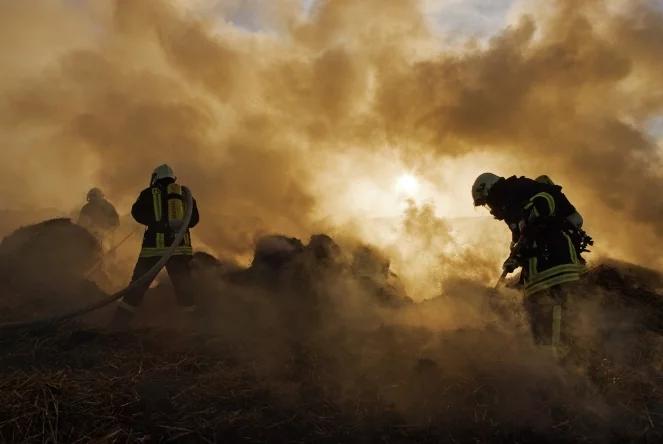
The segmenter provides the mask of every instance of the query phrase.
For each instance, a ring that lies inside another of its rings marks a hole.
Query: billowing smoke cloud
[[[440,216],[465,216],[472,213],[468,190],[474,175],[488,169],[504,174],[551,175],[578,206],[603,252],[661,266],[655,250],[642,245],[658,245],[661,233],[660,148],[645,127],[663,110],[662,49],[663,12],[648,1],[611,2],[558,0],[543,12],[524,15],[488,41],[450,47],[436,37],[417,0],[316,1],[306,15],[297,1],[253,2],[192,2],[111,0],[89,3],[60,0],[0,1],[0,58],[4,67],[0,80],[0,131],[5,161],[1,164],[3,208],[57,208],[66,213],[77,205],[88,187],[100,185],[125,214],[155,165],[168,161],[197,197],[203,222],[195,232],[199,243],[228,256],[246,254],[257,232],[282,232],[301,237],[322,230],[361,237],[390,250],[400,236],[411,236],[406,219],[391,237],[375,236],[376,217],[396,217],[408,207],[392,188],[400,173],[413,172],[426,184],[427,194],[413,211],[425,212],[424,200],[431,200]],[[450,232],[432,223],[439,236],[430,244],[417,237],[420,248],[436,248]],[[395,254],[404,265],[410,257],[405,249]]]
[[[556,0],[535,13],[519,17],[488,41],[449,46],[433,30],[424,13],[424,2],[400,0],[317,0],[306,13],[297,0],[256,1],[110,0],[91,2],[68,0],[0,0],[0,139],[5,161],[0,164],[0,208],[72,211],[90,186],[100,185],[124,215],[156,165],[168,161],[197,197],[202,222],[194,231],[196,244],[224,256],[249,257],[256,235],[274,231],[306,239],[311,232],[329,232],[339,243],[368,242],[381,248],[414,300],[443,296],[397,309],[378,306],[352,271],[354,262],[318,275],[309,255],[278,273],[238,272],[247,282],[232,285],[219,277],[196,295],[214,330],[234,346],[247,341],[247,360],[269,376],[284,368],[292,356],[306,361],[303,369],[324,362],[313,374],[348,411],[362,411],[354,399],[375,398],[420,421],[452,426],[470,418],[492,431],[492,411],[502,421],[537,430],[552,430],[547,396],[567,400],[571,419],[576,411],[597,411],[611,427],[582,426],[584,440],[628,420],[609,394],[604,401],[587,390],[570,390],[582,376],[558,385],[554,362],[535,351],[520,317],[518,293],[506,289],[499,299],[483,285],[491,282],[509,242],[503,225],[477,218],[468,195],[473,176],[488,169],[501,174],[551,175],[577,204],[602,252],[661,267],[657,246],[661,245],[660,148],[646,129],[663,110],[662,50],[663,12],[647,1],[612,2]],[[627,366],[637,361],[624,351],[651,350],[652,368],[660,368],[660,337],[640,342],[641,348],[626,346],[616,328],[625,317],[621,308],[607,320],[587,315],[588,331],[603,323]],[[148,319],[163,314],[163,298],[147,300]],[[592,303],[600,304],[600,291],[583,293]],[[321,353],[322,359],[309,358],[301,349]],[[490,402],[483,415],[475,407]]]

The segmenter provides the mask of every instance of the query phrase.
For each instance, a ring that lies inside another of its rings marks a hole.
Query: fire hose
[[[139,278],[132,282],[125,288],[99,301],[87,305],[81,308],[62,314],[35,320],[5,323],[0,325],[0,330],[25,329],[56,324],[79,317],[104,307],[118,300],[137,288],[150,282],[154,279],[174,253],[176,249],[182,242],[189,226],[192,214],[193,206],[193,200],[189,188],[182,187],[185,203],[186,212],[183,222],[172,243],[163,254],[155,265]]]

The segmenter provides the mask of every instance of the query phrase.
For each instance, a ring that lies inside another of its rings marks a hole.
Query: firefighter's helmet
[[[492,173],[483,173],[477,177],[472,187],[472,195],[473,201],[475,206],[486,205],[488,196],[490,190],[502,177],[496,175]]]
[[[170,166],[166,164],[162,164],[155,168],[153,172],[151,180],[151,184],[153,184],[160,180],[164,179],[168,179],[177,180],[173,170]]]
[[[104,194],[100,188],[94,187],[89,190],[87,194],[87,201],[99,200],[100,199],[104,198]]]

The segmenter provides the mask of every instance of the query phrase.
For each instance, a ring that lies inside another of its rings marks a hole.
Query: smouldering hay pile
[[[0,321],[7,322],[45,317],[66,308],[71,309],[101,298],[104,294],[94,284],[84,279],[85,274],[97,264],[101,257],[101,246],[98,240],[84,228],[67,219],[60,218],[47,220],[39,223],[21,227],[0,240]]]
[[[589,355],[581,368],[571,362],[557,370],[546,360],[520,354],[533,351],[527,347],[501,350],[508,338],[498,331],[456,331],[435,335],[422,329],[383,327],[371,332],[347,332],[349,337],[313,337],[289,343],[277,358],[254,353],[260,338],[247,338],[245,343],[229,342],[222,337],[163,330],[140,330],[124,333],[107,333],[81,329],[81,325],[69,325],[57,330],[2,337],[0,361],[0,440],[6,442],[40,441],[57,442],[134,442],[149,438],[155,441],[196,442],[239,441],[250,442],[281,441],[332,442],[346,441],[411,442],[516,442],[598,442],[630,440],[654,443],[663,436],[663,383],[658,362],[642,353],[656,338],[645,338],[628,366],[598,355]]]
[[[164,310],[165,287],[154,289],[142,320],[132,332],[115,333],[75,322],[52,330],[0,334],[0,442],[135,442],[139,441],[202,442],[234,441],[255,442],[606,442],[661,442],[663,438],[663,332],[661,297],[653,289],[662,287],[660,277],[603,266],[591,272],[580,297],[589,329],[562,363],[530,345],[527,331],[515,315],[519,307],[473,282],[455,286],[455,292],[419,305],[407,299],[375,297],[390,280],[365,281],[366,265],[354,260],[351,268],[334,260],[335,248],[317,249],[275,237],[288,248],[260,251],[250,269],[228,272],[213,261],[197,271],[204,310],[195,330],[173,328],[177,319],[156,316]],[[378,276],[389,276],[381,261],[369,261],[379,271]],[[331,246],[330,239],[317,239],[324,246]],[[489,295],[491,303],[482,303],[481,295]]]

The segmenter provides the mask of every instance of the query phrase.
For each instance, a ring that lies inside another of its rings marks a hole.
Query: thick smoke
[[[662,50],[663,12],[647,1],[613,2],[557,0],[531,14],[517,17],[488,41],[450,45],[439,39],[424,13],[425,2],[398,0],[318,0],[306,14],[298,1],[140,1],[0,0],[0,113],[2,196],[1,231],[16,228],[18,210],[39,211],[39,218],[71,213],[91,186],[101,186],[124,215],[156,165],[167,161],[197,198],[202,222],[194,231],[196,247],[246,263],[257,235],[277,232],[307,240],[312,233],[329,232],[349,257],[357,244],[374,244],[391,262],[412,299],[425,303],[381,304],[370,298],[376,290],[356,276],[352,258],[322,267],[311,250],[293,241],[302,256],[277,272],[254,267],[237,271],[197,270],[199,304],[206,309],[210,331],[240,350],[269,384],[303,368],[348,411],[363,411],[357,399],[376,399],[417,423],[454,425],[471,417],[489,429],[492,415],[537,430],[551,429],[550,399],[619,429],[620,410],[586,388],[584,375],[561,374],[556,362],[531,345],[516,291],[505,290],[499,299],[487,289],[509,244],[505,226],[474,217],[468,192],[475,175],[489,169],[501,174],[550,175],[581,210],[601,252],[660,268],[661,200],[658,188],[661,162],[658,144],[646,129],[663,110]],[[595,331],[600,291],[585,293],[588,317],[579,324]],[[163,299],[146,300],[147,321],[159,324]],[[418,188],[399,189],[395,184],[406,173],[419,178]],[[630,358],[619,334],[613,354]],[[587,424],[588,434],[609,430]],[[660,350],[660,339],[653,338],[651,350]],[[599,319],[608,331],[614,319]],[[298,372],[293,385],[307,380]],[[469,409],[489,403],[484,412]],[[169,293],[161,286],[151,295]]]
[[[494,169],[503,175],[547,173],[560,183],[582,211],[603,252],[660,266],[654,247],[660,239],[659,148],[645,128],[663,107],[663,83],[660,76],[663,14],[651,1],[620,2],[607,6],[598,1],[556,1],[543,12],[520,16],[488,41],[450,47],[436,37],[418,1],[316,1],[306,15],[297,1],[233,2],[106,1],[93,3],[30,0],[23,2],[0,1],[0,53],[6,68],[0,78],[0,128],[6,161],[1,165],[3,208],[54,209],[62,215],[77,206],[89,186],[101,185],[124,214],[156,164],[169,162],[198,198],[203,222],[195,233],[198,243],[227,256],[247,254],[257,233],[282,232],[302,237],[322,229],[360,238],[374,231],[374,216],[400,217],[407,208],[394,194],[391,184],[402,171],[414,171],[426,181],[437,211],[446,217],[471,214],[468,191],[474,173]],[[369,241],[389,250],[395,237],[368,236]],[[400,251],[398,264],[404,269],[408,253]]]

